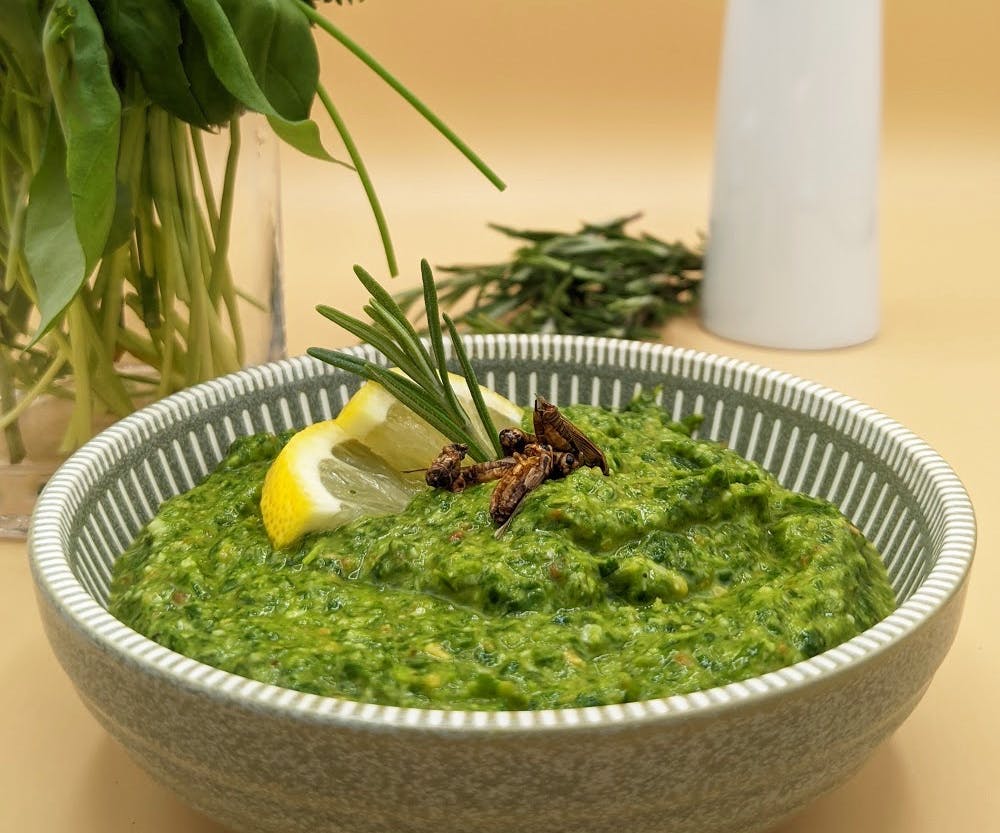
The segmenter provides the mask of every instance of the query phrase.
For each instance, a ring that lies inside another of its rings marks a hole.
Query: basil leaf
[[[182,0],[183,4],[204,40],[208,62],[221,82],[244,106],[266,115],[283,116],[271,104],[259,86],[231,23],[218,0]]]
[[[181,37],[180,10],[169,0],[92,0],[114,54],[124,65],[138,73],[145,91],[156,104],[186,122],[201,127],[208,127],[208,122],[192,91],[180,54]]]
[[[77,234],[69,182],[66,173],[66,150],[58,122],[54,116],[50,121],[40,166],[31,183],[25,218],[24,252],[37,293],[41,322],[31,344],[45,334],[79,290],[86,276],[86,265],[84,252]]]
[[[231,22],[218,0],[181,0],[203,40],[208,63],[220,83],[245,107],[268,116],[272,127],[284,141],[306,154],[328,160],[332,159],[321,146],[317,125],[306,119],[290,119],[276,109],[262,90],[252,70]],[[193,87],[195,86],[195,65],[189,64],[188,68]],[[201,90],[195,89],[204,108],[205,102],[201,97]]]
[[[182,33],[181,54],[183,64],[193,92],[208,123],[215,126],[224,125],[240,110],[240,103],[219,80],[209,61],[205,43],[198,28],[188,14],[184,14],[181,21]]]
[[[331,156],[323,147],[318,126],[314,121],[306,120],[293,122],[268,115],[268,122],[275,134],[282,140],[306,155],[326,161],[338,163],[353,170],[353,166]]]
[[[85,256],[87,272],[95,265],[103,253],[114,213],[121,110],[119,97],[111,78],[102,29],[93,9],[86,0],[60,0],[48,11],[43,30],[43,51],[47,75],[65,141],[66,153],[66,176],[68,180],[77,235]]]
[[[295,3],[284,0],[260,0],[250,3],[245,0],[219,0],[258,84],[269,102],[282,117],[291,121],[305,120],[309,117],[319,78],[319,62],[317,50],[308,19]]]

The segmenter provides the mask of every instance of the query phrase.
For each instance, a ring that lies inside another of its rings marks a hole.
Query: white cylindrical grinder
[[[721,336],[764,346],[807,349],[842,347],[866,341],[877,333],[879,316],[877,222],[877,185],[881,100],[881,47],[882,17],[880,0],[730,0],[727,12],[716,127],[715,165],[702,308],[704,326]]]

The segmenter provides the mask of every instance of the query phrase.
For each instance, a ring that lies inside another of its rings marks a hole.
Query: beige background
[[[690,320],[668,326],[663,340],[749,359],[820,381],[877,407],[921,434],[952,463],[972,493],[980,521],[980,544],[963,624],[954,648],[911,718],[851,782],[778,828],[781,833],[916,833],[1000,830],[1000,677],[996,506],[1000,503],[996,433],[1000,342],[1000,7],[993,0],[886,0],[885,113],[881,193],[883,327],[874,342],[847,350],[813,353],[762,350],[716,339]],[[484,228],[487,221],[563,228],[639,210],[646,213],[640,226],[662,236],[693,239],[707,224],[714,100],[723,6],[708,0],[521,0],[424,0],[404,3],[370,0],[358,8],[326,11],[392,69],[505,176],[510,188],[500,195],[409,110],[346,54],[324,48],[324,77],[365,155],[395,234],[404,283],[412,283],[421,256],[437,264],[502,257],[509,244]],[[48,650],[35,610],[23,545],[1,544],[0,557],[0,831],[58,833],[217,833],[221,828],[181,805],[134,766],[82,707]],[[356,261],[385,276],[378,242],[360,190],[349,172],[283,154],[284,220],[290,353],[314,344],[343,345],[348,339],[310,310],[319,301],[353,309],[361,303],[349,270]]]

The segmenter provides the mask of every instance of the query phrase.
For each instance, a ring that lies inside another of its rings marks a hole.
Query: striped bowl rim
[[[805,661],[749,679],[687,694],[622,704],[529,711],[466,711],[387,706],[301,692],[251,680],[193,660],[156,643],[121,623],[99,604],[74,575],[67,553],[71,517],[66,498],[79,484],[92,487],[99,472],[121,456],[120,446],[131,438],[149,436],[167,424],[192,417],[202,401],[225,401],[245,390],[260,390],[282,382],[336,372],[305,355],[232,373],[168,396],[111,426],[72,455],[49,481],[36,505],[29,532],[29,556],[37,588],[63,619],[102,649],[148,674],[187,690],[289,718],[370,728],[411,728],[426,731],[530,731],[622,726],[666,719],[691,718],[774,697],[855,668],[907,637],[940,610],[961,587],[972,563],[976,539],[975,517],[967,492],[950,466],[923,439],[878,411],[831,388],[750,362],[689,349],[604,338],[535,335],[531,336],[472,336],[465,339],[473,358],[509,351],[519,357],[563,351],[590,357],[598,364],[628,359],[633,364],[685,367],[692,379],[710,379],[747,394],[769,389],[768,401],[784,405],[800,401],[799,412],[818,417],[839,432],[848,424],[856,437],[867,431],[869,447],[891,440],[914,462],[914,474],[921,471],[944,506],[940,551],[929,573],[908,599],[883,620],[852,639]],[[370,348],[361,346],[346,351],[370,356]]]

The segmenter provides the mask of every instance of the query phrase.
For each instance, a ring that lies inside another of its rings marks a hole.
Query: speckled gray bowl
[[[788,486],[833,500],[879,547],[902,605],[888,618],[845,644],[781,671],[700,693],[616,706],[533,712],[494,713],[390,708],[321,697],[268,686],[208,667],[158,646],[110,617],[105,608],[111,565],[163,499],[191,486],[208,471],[236,435],[303,425],[335,414],[356,386],[355,380],[307,358],[280,362],[222,378],[170,397],[115,425],[73,456],[51,481],[37,504],[29,545],[42,616],[54,650],[89,709],[145,769],[188,802],[239,831],[407,833],[734,831],[762,830],[850,776],[914,708],[949,647],[958,624],[975,537],[972,509],[960,482],[940,457],[905,428],[845,396],[790,376],[726,358],[646,344],[565,337],[482,337],[468,343],[485,383],[525,404],[537,390],[558,403],[582,400],[617,406],[640,386],[662,386],[663,404],[675,414],[705,413],[702,435],[721,440],[773,471]]]

